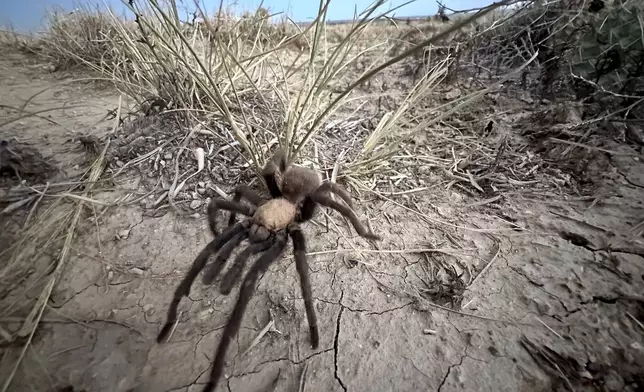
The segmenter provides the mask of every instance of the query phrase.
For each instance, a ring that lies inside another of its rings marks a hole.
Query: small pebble
[[[459,90],[455,89],[454,89],[450,91],[449,91],[445,94],[444,99],[445,101],[449,101],[454,100],[461,96],[461,92]]]
[[[107,279],[108,281],[112,281],[114,276],[114,272],[113,271],[109,271],[107,275]]]
[[[195,210],[201,207],[203,203],[203,201],[199,200],[193,200],[190,204],[190,208],[194,210]]]
[[[202,188],[198,188],[197,191],[198,194],[201,195],[205,195],[206,191],[206,189]]]
[[[146,314],[151,315],[154,313],[154,306],[150,304],[147,304],[143,306],[143,309]]]
[[[171,160],[172,158],[172,153],[167,153],[165,154],[164,154],[163,158],[166,160]]]
[[[423,332],[424,334],[429,335],[435,335],[436,333],[436,331],[431,329],[424,329]]]
[[[197,183],[199,184],[197,184],[199,188],[205,188],[205,182],[201,181],[199,182]]]
[[[142,276],[144,272],[143,270],[135,267],[130,269],[130,273],[131,273],[138,276]]]
[[[127,239],[129,236],[130,230],[128,229],[123,229],[118,232],[116,236],[116,239],[119,240]]]
[[[125,166],[124,165],[124,164],[121,160],[117,160],[116,162],[116,166],[121,167]]]
[[[196,192],[191,192],[191,196],[193,200],[198,200],[199,198],[199,194]]]

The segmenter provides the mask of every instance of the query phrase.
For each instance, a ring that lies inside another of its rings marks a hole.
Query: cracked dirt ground
[[[615,154],[595,161],[598,201],[569,198],[507,196],[499,208],[468,208],[474,200],[457,192],[438,189],[410,196],[425,216],[408,210],[409,199],[396,200],[401,204],[364,197],[360,217],[371,216],[371,225],[385,238],[375,247],[355,235],[336,214],[331,214],[340,231],[309,223],[305,229],[309,245],[311,278],[321,337],[319,349],[309,349],[308,327],[290,249],[262,277],[245,315],[237,341],[229,348],[226,380],[220,383],[219,391],[546,391],[573,386],[575,390],[635,390],[643,387],[644,351],[644,247],[640,223],[644,217],[644,165],[632,156]],[[203,213],[200,218],[180,218],[171,213],[159,218],[143,217],[139,207],[120,207],[105,215],[99,226],[84,219],[74,244],[73,256],[53,294],[48,313],[10,389],[18,391],[49,391],[58,386],[73,385],[76,391],[199,391],[207,378],[216,345],[236,297],[236,290],[228,298],[196,281],[189,299],[182,300],[180,321],[170,341],[159,346],[154,340],[163,322],[172,293],[188,266],[210,238]],[[435,306],[423,295],[425,267],[440,260],[472,272],[461,303],[464,315]],[[15,103],[32,94],[23,92],[32,83],[55,84],[47,75],[33,81],[17,70],[11,82],[3,81],[3,100]],[[581,367],[570,371],[554,359],[550,365],[531,350],[524,339],[557,352],[560,357],[573,358]],[[65,138],[50,134],[44,142],[64,169],[74,164],[61,158]],[[56,120],[80,131],[103,114],[97,109],[80,119],[60,117]],[[454,256],[412,252],[420,248],[451,248]],[[249,350],[250,343],[273,317],[275,327]],[[628,146],[613,146],[609,149],[634,155]],[[0,374],[6,377],[9,358],[4,358]],[[49,92],[69,93],[68,87],[58,86]],[[68,321],[48,321],[48,317],[63,315]],[[116,241],[115,235],[127,231],[128,235]],[[359,253],[352,248],[372,250]]]

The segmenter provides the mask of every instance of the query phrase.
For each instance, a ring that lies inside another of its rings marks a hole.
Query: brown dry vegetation
[[[323,6],[318,20],[306,27],[272,17],[263,8],[236,18],[232,12],[206,16],[200,8],[190,22],[181,21],[174,9],[151,1],[132,1],[128,20],[86,7],[71,15],[51,14],[51,28],[39,37],[2,35],[0,150],[0,390],[196,391],[204,385],[218,339],[236,298],[197,283],[182,304],[180,320],[168,344],[154,343],[175,286],[210,236],[204,217],[206,204],[214,197],[226,197],[238,182],[263,189],[256,171],[279,143],[297,163],[319,169],[326,180],[340,182],[359,200],[357,210],[384,239],[374,245],[358,238],[339,215],[324,210],[306,227],[312,284],[321,332],[320,349],[311,351],[298,279],[289,251],[261,279],[230,353],[223,390],[373,391],[462,390],[536,391],[567,390],[635,391],[644,388],[644,168],[644,44],[641,23],[644,7],[638,1],[529,4],[450,15],[450,21],[392,19],[374,12],[351,24],[325,25]]]

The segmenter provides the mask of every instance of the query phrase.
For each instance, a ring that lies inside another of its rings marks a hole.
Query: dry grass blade
[[[251,343],[247,349],[242,353],[242,356],[246,355],[249,351],[259,343],[266,333],[271,330],[275,323],[273,318],[271,317],[269,321],[264,328],[260,331],[256,337]]]
[[[537,321],[538,321],[545,327],[549,330],[559,338],[563,340],[564,338],[558,333],[544,322],[540,319],[541,318],[536,317]]]
[[[497,249],[493,257],[488,261],[486,265],[474,278],[468,285],[468,289],[473,286],[475,282],[487,272],[491,267],[497,258],[500,253],[501,249],[498,239],[494,239]]]
[[[309,363],[310,362],[306,362],[303,369],[301,374],[300,379],[299,385],[298,392],[303,392],[305,387],[306,376],[307,374]]]
[[[415,135],[429,130],[433,126],[448,117],[462,110],[486,94],[501,86],[505,82],[518,75],[537,58],[538,51],[519,67],[489,86],[439,106],[424,110],[420,113],[407,113],[413,108],[417,108],[419,103],[431,94],[434,87],[444,78],[450,63],[449,57],[435,65],[414,87],[395,113],[380,123],[376,129],[368,138],[360,155],[346,167],[345,174],[351,180],[357,183],[361,182],[359,178],[373,173],[378,168],[390,167],[389,162],[393,156],[400,154],[408,140]],[[458,181],[467,181],[475,188],[482,192],[484,191],[470,173],[465,173],[463,178],[458,177]],[[445,170],[450,174],[447,164],[443,164]],[[413,160],[416,156],[410,156]],[[435,163],[440,160],[434,159]]]
[[[40,195],[40,196],[35,202],[25,220],[23,227],[25,227],[29,224],[34,212],[35,212],[38,205],[42,200],[46,193],[49,188],[50,183],[48,182],[47,182],[44,189]]]
[[[63,110],[74,109],[78,108],[85,107],[85,105],[71,105],[69,106],[63,106],[43,109],[33,112],[29,112],[25,114],[22,114],[10,119],[0,123],[0,128],[15,122],[31,117],[37,117],[42,118],[48,121],[52,121],[48,119],[40,116],[40,114],[58,110]]]
[[[35,199],[35,196],[30,196],[28,197],[10,204],[1,211],[0,210],[0,215],[6,214],[10,214],[12,212],[29,203]]]
[[[345,99],[355,88],[373,77],[381,71],[422,50],[426,47],[437,42],[477,20],[499,7],[511,3],[510,0],[503,1],[494,3],[484,8],[435,35],[421,42],[400,54],[367,71],[359,78],[352,83],[345,89],[316,116],[312,122],[307,133],[302,138],[297,145],[292,157],[296,157],[304,146],[313,135],[317,128]],[[378,1],[374,6],[371,12],[384,3],[384,1]],[[348,41],[353,32],[346,37]],[[365,15],[365,19],[371,14]],[[364,19],[359,23],[365,23]],[[388,13],[386,13],[380,16],[384,16]]]
[[[2,392],[8,391],[11,382],[31,342],[50,296],[54,286],[60,277],[68,255],[74,235],[75,231],[83,206],[84,202],[80,201],[76,208],[76,211],[71,221],[67,234],[64,246],[63,246],[56,268],[40,296],[36,304],[22,326],[18,333],[19,336],[28,336],[22,352],[11,373],[3,385]],[[97,180],[103,169],[103,160],[109,143],[108,141],[101,155],[94,164],[90,178],[93,181]],[[86,195],[91,190],[91,186],[87,188]]]
[[[58,259],[57,265],[39,297],[35,305],[18,332],[18,336],[27,336],[27,340],[10,374],[3,385],[1,392],[7,392],[16,373],[30,345],[53,289],[56,283],[59,279],[67,260],[68,255],[71,247],[77,225],[84,205],[84,201],[80,200],[76,208],[67,230],[65,241]],[[93,164],[90,172],[89,181],[92,183],[96,182],[103,171],[105,154],[109,145],[109,139],[101,153],[101,154]],[[86,188],[83,198],[92,191],[92,184]],[[119,116],[117,116],[115,127],[118,125]],[[118,110],[120,113],[120,101]]]

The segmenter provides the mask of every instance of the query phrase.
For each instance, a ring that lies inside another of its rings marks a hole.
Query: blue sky
[[[12,26],[15,30],[23,32],[40,30],[47,9],[55,5],[71,12],[79,2],[78,0],[0,0],[0,26]],[[263,6],[273,12],[285,12],[296,21],[305,21],[313,19],[317,13],[319,1],[311,0],[264,0]],[[352,19],[355,8],[361,11],[371,4],[372,0],[331,0],[327,20]],[[433,15],[436,11],[437,5],[435,0],[419,0],[400,9],[395,12],[395,16]],[[490,4],[493,0],[445,0],[445,4],[451,9],[466,9],[483,6]],[[261,0],[225,0],[224,5],[234,5],[239,10],[252,10],[261,4]],[[120,0],[103,0],[98,2],[94,0],[85,1],[79,0],[82,3],[99,4],[107,4],[116,10],[122,11],[126,10]],[[201,0],[209,11],[214,11],[221,1],[215,0]],[[406,2],[402,0],[391,0],[385,4],[384,8],[395,7]],[[193,4],[193,0],[177,0],[178,3]]]

